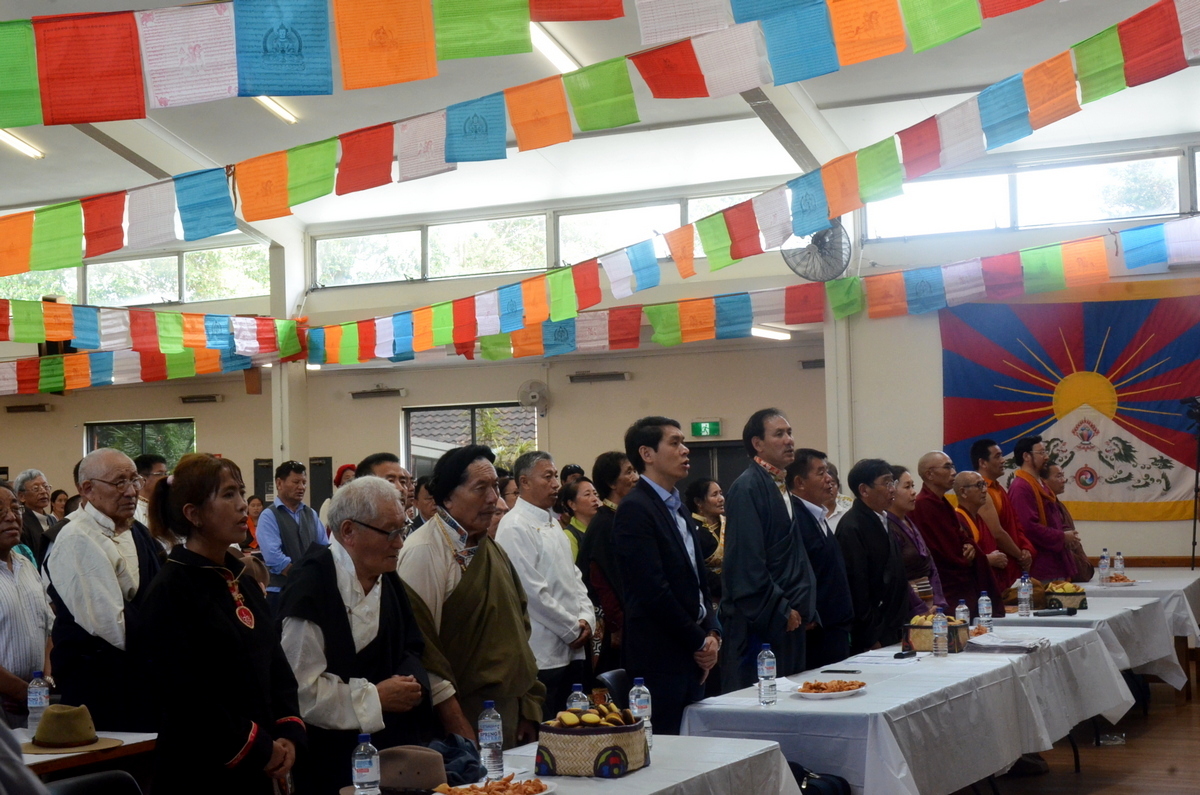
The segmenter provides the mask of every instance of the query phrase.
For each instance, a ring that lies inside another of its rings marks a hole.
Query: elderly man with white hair
[[[331,793],[351,783],[349,760],[360,732],[372,734],[372,744],[380,749],[407,744],[425,744],[441,731],[433,711],[429,678],[421,661],[426,645],[396,570],[407,522],[403,497],[392,483],[377,476],[362,476],[341,487],[331,499],[328,515],[331,545],[309,553],[296,564],[281,597],[282,645],[298,683],[301,714],[308,728],[309,774],[297,778],[298,792]]]
[[[50,584],[48,589],[56,615],[53,631],[52,665],[64,704],[75,706],[86,704],[98,729],[110,731],[143,731],[153,728],[154,721],[144,692],[143,677],[130,650],[140,626],[139,614],[150,583],[160,569],[159,548],[145,527],[134,521],[138,492],[143,483],[130,457],[115,449],[103,447],[87,455],[80,464],[80,489],[87,502],[60,531],[46,562]]]
[[[28,469],[19,473],[13,482],[17,498],[23,507],[21,542],[31,550],[39,567],[42,565],[41,551],[43,547],[45,534],[53,522],[53,518],[49,513],[51,490],[45,475],[38,469]]]

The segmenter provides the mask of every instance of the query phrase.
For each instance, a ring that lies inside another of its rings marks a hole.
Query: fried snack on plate
[[[473,785],[462,787],[451,787],[445,784],[438,785],[433,791],[447,795],[538,795],[546,790],[546,785],[538,778],[513,782],[514,774],[510,774],[501,780],[487,782],[481,785]]]
[[[1136,581],[1129,578],[1123,574],[1117,574],[1115,573],[1110,575],[1109,579],[1110,583],[1131,583]]]
[[[815,681],[807,681],[803,683],[798,692],[809,693],[824,693],[845,692],[859,689],[865,686],[865,682],[854,680],[839,680],[825,682]]]

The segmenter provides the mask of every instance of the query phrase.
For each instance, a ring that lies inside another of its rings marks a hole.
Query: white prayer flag
[[[580,313],[576,319],[576,351],[608,351],[608,310]]]
[[[399,182],[407,181],[455,170],[458,163],[446,163],[445,158],[446,110],[441,110],[400,122],[394,125],[399,167]]]
[[[1167,261],[1168,266],[1179,264],[1193,264],[1200,263],[1200,215],[1163,224],[1168,256]]]
[[[985,140],[979,110],[977,97],[971,98],[936,116],[936,120],[941,144],[940,167],[947,168],[955,166],[983,157],[986,153]]]
[[[1175,6],[1182,36],[1185,57],[1191,59],[1200,56],[1200,0],[1175,0]]]
[[[15,361],[0,362],[0,395],[11,395],[17,393],[18,386]]]
[[[667,42],[729,27],[734,23],[728,0],[636,0],[636,7],[643,45]]]
[[[141,368],[141,357],[139,353],[131,350],[118,350],[113,353],[112,385],[142,383]]]
[[[127,193],[128,230],[126,249],[141,250],[161,247],[179,241],[175,225],[176,198],[174,179],[131,189]]]
[[[763,241],[764,250],[779,248],[792,234],[791,214],[786,194],[786,186],[781,186],[752,198],[752,204]]]
[[[610,283],[610,289],[614,298],[626,298],[633,294],[632,281],[632,267],[625,250],[623,250],[599,257],[599,262],[608,278]]]
[[[129,313],[126,309],[99,308],[99,314],[100,350],[111,351],[131,348],[132,344]]]
[[[230,318],[234,339],[235,353],[241,355],[250,355],[259,352],[260,348],[257,333],[257,325],[254,318],[234,316]]]
[[[176,107],[239,96],[233,2],[134,12],[138,24],[147,90],[152,108]]]
[[[483,291],[475,294],[475,300],[477,331],[477,337],[492,336],[500,333],[500,316],[498,290]]]
[[[783,323],[785,318],[785,288],[774,289],[748,293],[751,299],[754,324],[771,323]]]
[[[389,358],[394,355],[394,329],[391,315],[375,318],[375,357],[380,358]]]
[[[757,23],[747,23],[694,38],[692,44],[699,65],[704,76],[710,97],[722,97],[740,93],[773,82],[772,75],[761,30]]]
[[[986,298],[986,288],[981,261],[978,257],[968,260],[954,263],[943,266],[942,271],[944,291],[947,305],[951,307]]]

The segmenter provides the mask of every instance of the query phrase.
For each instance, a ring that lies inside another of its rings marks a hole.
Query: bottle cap
[[[771,647],[769,643],[763,643],[761,647],[762,651],[769,651]]]
[[[634,686],[644,686],[644,677],[635,677],[634,682]]]
[[[943,610],[940,606],[936,606],[936,614],[943,614]]]
[[[988,592],[985,590],[981,592],[981,597],[986,597],[988,596]]]
[[[43,672],[41,671],[34,671],[33,674],[33,679],[39,679],[43,677]]]
[[[484,709],[494,709],[495,703],[493,700],[484,700]]]
[[[576,683],[572,687],[573,692],[582,692],[583,687],[582,684]]]
[[[960,605],[965,605],[966,603],[965,599],[960,599],[959,602]]]
[[[364,744],[370,742],[371,736],[369,733],[362,733],[358,735],[358,740],[359,744]]]

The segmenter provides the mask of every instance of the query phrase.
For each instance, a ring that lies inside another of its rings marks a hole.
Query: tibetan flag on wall
[[[441,110],[396,123],[396,128],[399,171],[399,181],[403,182],[457,169],[456,163],[446,162],[445,149],[447,135],[446,110]]]
[[[635,292],[658,286],[660,282],[660,271],[652,240],[645,240],[625,249],[635,280]]]
[[[541,328],[542,332],[544,356],[548,357],[570,353],[576,350],[576,320],[571,318],[560,321],[548,321],[542,324]]]
[[[438,60],[483,57],[532,52],[529,0],[432,0]]]
[[[30,255],[32,243],[34,223],[34,212],[25,212],[0,217],[0,276],[16,275],[30,271]]]
[[[562,78],[559,74],[548,78],[505,90],[504,95],[510,120],[516,136],[519,150],[524,151],[540,148],[572,140],[573,134]]]
[[[1167,262],[1168,258],[1167,240],[1163,224],[1152,225],[1123,230],[1119,233],[1126,267],[1130,269]]]
[[[940,167],[941,144],[936,117],[931,117],[898,133],[903,160],[905,180],[914,180]]]
[[[0,128],[37,125],[42,123],[42,113],[33,27],[30,20],[23,19],[4,22],[0,22],[0,75],[4,76],[0,84]]]
[[[323,364],[328,363],[326,347],[326,329],[323,327],[316,327],[309,330],[308,335],[308,362],[315,364]]]
[[[550,296],[550,320],[556,322],[576,317],[578,313],[573,270],[569,268],[560,268],[549,271],[545,277]]]
[[[612,128],[639,122],[639,118],[635,102],[626,59],[619,57],[564,74],[562,78],[577,124],[581,131],[587,131]]]
[[[831,311],[835,319],[842,319],[862,311],[864,307],[864,296],[862,281],[859,277],[846,277],[825,282],[825,289]]]
[[[274,0],[235,0],[238,79],[240,96],[283,96],[331,94],[333,89],[331,52],[329,35],[330,23],[327,0],[290,0],[286,4]]]
[[[802,237],[830,228],[830,212],[826,197],[821,168],[793,179],[786,184],[792,193],[792,231],[795,236]]]
[[[1004,300],[1020,296],[1025,293],[1024,281],[1021,255],[1016,252],[1002,255],[982,258],[981,263],[987,298],[991,300]]]
[[[670,231],[663,235],[681,278],[689,278],[695,275],[694,264],[694,255],[695,233],[693,225],[689,224]]]
[[[787,286],[784,292],[784,323],[792,325],[823,322],[825,303],[825,290],[821,283],[807,283]]]
[[[1038,129],[1080,111],[1080,105],[1077,95],[1076,80],[1071,53],[1066,51],[1024,71],[1023,81],[1029,109],[1029,119],[1032,129]]]
[[[705,97],[709,95],[703,72],[697,59],[691,39],[685,39],[676,43],[637,54],[629,57],[656,98],[684,98]]]
[[[710,271],[715,271],[733,264],[738,261],[733,258],[730,251],[732,243],[729,231],[723,213],[717,213],[698,220],[694,226],[699,236],[704,253],[708,261]]]
[[[341,195],[388,184],[391,180],[391,170],[396,125],[387,123],[354,131],[340,135],[341,158],[338,164],[335,193]]]
[[[197,374],[197,367],[194,350],[187,349],[177,353],[165,355],[166,377],[170,379],[192,377]]]
[[[129,249],[142,250],[168,246],[178,240],[175,227],[175,185],[173,179],[129,189],[127,199],[128,230],[127,235]]]
[[[840,64],[845,66],[901,52],[906,48],[906,35],[897,0],[830,0],[829,7],[833,32]]]
[[[140,373],[136,378],[130,372],[130,382],[135,383],[139,381],[147,383],[166,380],[168,376],[166,358],[163,354],[152,351],[146,351],[139,354]]]
[[[1126,88],[1124,65],[1124,58],[1117,26],[1113,26],[1073,46],[1076,75],[1081,88],[1082,100],[1084,104],[1103,98]]]
[[[752,200],[747,200],[722,211],[731,242],[730,251],[730,257],[736,260],[763,253],[763,249],[760,240],[760,232]]]
[[[599,262],[595,258],[574,266],[571,269],[578,309],[582,310],[598,304],[602,298],[599,277]]]
[[[47,125],[86,123],[145,118],[145,108],[142,64],[137,28],[132,11],[107,14],[84,14],[33,17],[43,121]]]
[[[1030,294],[1065,289],[1066,285],[1063,264],[1062,249],[1058,244],[1044,247],[1021,250],[1020,256],[1024,277],[1025,293]]]
[[[1082,240],[1063,243],[1061,252],[1066,286],[1071,287],[1103,283],[1109,281],[1109,273],[1104,238],[1096,237]]]
[[[506,158],[506,125],[504,96],[501,91],[483,97],[449,106],[446,110],[445,158],[447,162],[463,162],[502,159]]]
[[[239,162],[235,167],[235,181],[240,199],[243,219],[250,222],[291,215],[288,199],[288,155],[286,151],[267,154]]]
[[[642,307],[638,305],[634,306],[614,307],[608,311],[608,346],[609,350],[637,349],[640,344],[640,335]]]
[[[851,212],[863,206],[859,193],[859,183],[856,153],[851,153],[834,159],[823,165],[820,172],[830,218],[836,218]]]
[[[255,333],[258,340],[258,352],[263,353],[278,352],[278,340],[276,334],[276,326],[273,318],[265,317],[255,317]]]
[[[285,359],[302,353],[302,347],[297,328],[297,321],[290,319],[275,319],[276,333],[280,356]]]
[[[998,82],[983,90],[977,97],[981,123],[986,137],[988,151],[1030,135],[1032,131],[1022,75],[1017,74]]]
[[[775,85],[783,85],[838,71],[839,59],[831,28],[830,13],[825,0],[804,0],[799,4],[761,22]],[[797,46],[797,42],[803,42],[803,46]]]
[[[922,268],[903,271],[908,309],[910,314],[919,314],[934,311],[945,307],[947,303],[943,278],[943,271],[941,267]]]
[[[82,211],[84,217],[85,257],[95,257],[120,249],[125,245],[123,224],[125,211],[126,195],[124,191],[116,192],[88,197],[81,200]],[[189,228],[185,223],[185,231]]]
[[[148,91],[153,108],[174,107],[206,102],[237,96],[238,88],[236,45],[232,2],[134,12],[138,23]]]
[[[1200,55],[1200,2],[1196,0],[1175,0],[1176,11],[1181,32],[1185,57],[1190,59]]]
[[[617,19],[624,16],[623,0],[530,0],[529,4],[531,20],[539,22],[546,21],[584,21]]]
[[[906,285],[904,271],[890,273],[868,277],[862,280],[866,291],[869,318],[876,319],[904,315],[908,313]]]
[[[301,145],[287,150],[287,189],[289,207],[332,193],[334,185],[338,143],[337,138],[330,138],[322,141]]]
[[[682,343],[695,342],[716,339],[716,329],[715,302],[713,297],[678,302],[678,310]]]
[[[1163,0],[1121,22],[1117,26],[1124,63],[1125,83],[1131,87],[1153,81],[1187,67],[1178,17],[1173,0]]]
[[[749,295],[745,293],[728,294],[714,297],[715,313],[715,335],[717,339],[733,339],[750,337],[753,323],[753,306]]]
[[[83,240],[83,217],[80,201],[74,201],[35,209],[30,256],[30,270],[37,271],[78,267],[82,264]]]
[[[333,4],[341,66],[343,88],[347,90],[375,87],[430,78],[438,74],[432,11],[428,0],[334,0]]]
[[[703,73],[709,96],[714,97],[728,96],[767,84],[771,81],[771,71],[760,27],[756,24],[746,24],[696,37],[692,42],[697,61]]]
[[[903,193],[903,175],[894,136],[890,136],[879,142],[859,150],[856,158],[859,197],[863,203],[883,200]]]
[[[526,326],[538,324],[550,319],[550,312],[547,297],[546,279],[545,275],[539,275],[525,280],[520,283],[524,310],[524,322]]]
[[[653,329],[651,341],[663,346],[668,347],[680,344],[682,340],[679,305],[675,303],[643,306],[643,310]]]
[[[980,28],[982,21],[977,0],[900,0],[915,54],[945,43]]]
[[[221,167],[182,174],[174,177],[176,200],[182,221],[185,240],[190,241],[214,236],[236,229],[236,218],[225,170]],[[89,232],[88,237],[89,252],[91,247],[91,237]],[[85,221],[87,214],[87,208],[85,203]]]

